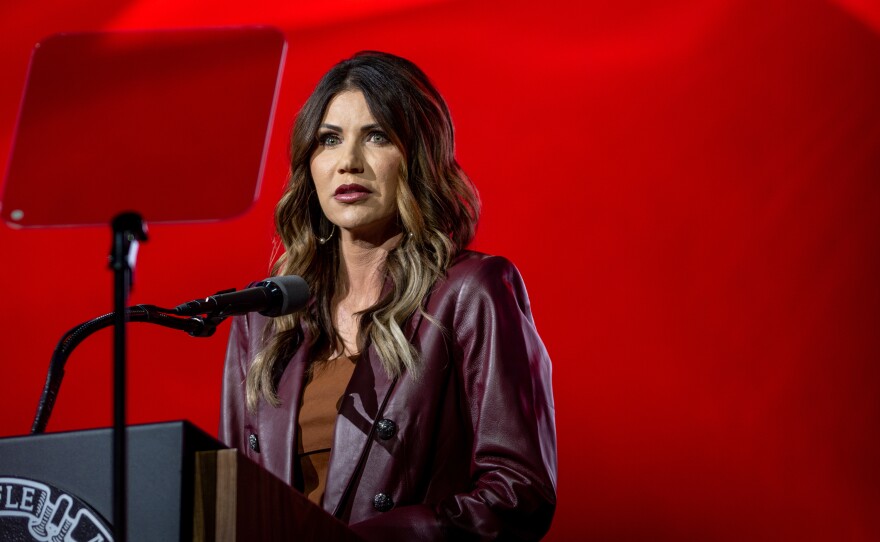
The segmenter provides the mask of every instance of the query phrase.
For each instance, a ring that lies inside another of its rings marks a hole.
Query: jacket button
[[[397,428],[396,423],[389,419],[385,418],[377,422],[377,433],[379,437],[383,440],[387,440],[391,438],[395,435]]]
[[[257,434],[250,434],[248,438],[249,447],[255,452],[258,453],[260,452],[260,448]]]
[[[375,509],[381,512],[386,512],[392,509],[394,505],[392,498],[388,495],[384,493],[379,493],[374,496],[373,501],[373,505]]]

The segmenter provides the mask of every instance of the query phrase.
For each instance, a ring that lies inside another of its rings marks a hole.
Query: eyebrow
[[[368,125],[362,126],[360,129],[361,132],[367,132],[376,129],[383,129],[378,123],[373,123]],[[318,127],[339,132],[343,131],[341,127],[331,124],[323,123]]]

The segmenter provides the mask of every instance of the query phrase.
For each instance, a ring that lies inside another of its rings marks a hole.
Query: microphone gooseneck
[[[269,278],[241,291],[225,291],[203,299],[182,304],[173,309],[166,309],[150,305],[140,305],[126,309],[127,321],[151,323],[184,331],[194,337],[207,337],[213,334],[217,326],[229,316],[254,312],[273,317],[294,313],[306,305],[310,296],[310,291],[305,281],[300,276],[291,275]],[[115,313],[110,313],[79,325],[69,330],[59,342],[51,359],[44,389],[40,399],[31,432],[35,434],[44,432],[60,389],[66,362],[75,347],[96,331],[113,325]]]

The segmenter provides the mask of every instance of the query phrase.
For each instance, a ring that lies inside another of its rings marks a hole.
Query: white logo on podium
[[[51,542],[112,542],[113,538],[106,522],[85,503],[75,496],[43,483],[20,477],[5,476],[0,478],[0,540]]]

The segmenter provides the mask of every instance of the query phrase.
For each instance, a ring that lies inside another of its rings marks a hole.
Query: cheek
[[[327,189],[332,178],[332,172],[328,173],[328,168],[327,161],[318,157],[311,159],[310,166],[310,171],[317,190],[319,194],[323,192]]]
[[[400,183],[400,171],[399,162],[389,163],[383,170],[382,175],[385,188],[383,191],[388,204],[395,206]]]
[[[377,176],[390,186],[393,186],[395,191],[401,175],[402,158],[398,155],[385,157],[379,164],[379,171],[377,171]]]

